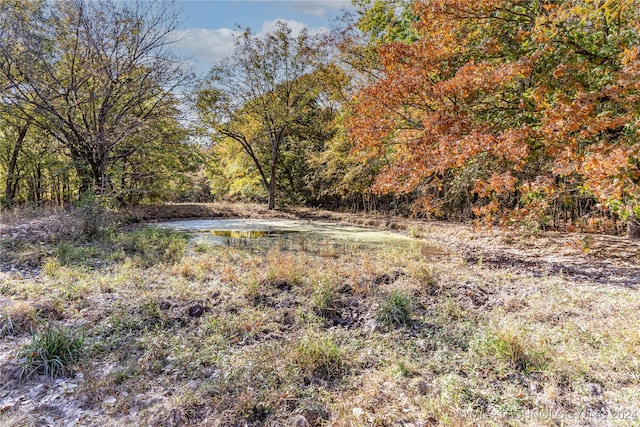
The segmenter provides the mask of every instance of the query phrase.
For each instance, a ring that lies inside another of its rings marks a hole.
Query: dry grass
[[[595,425],[640,423],[613,417],[640,415],[640,296],[635,289],[604,282],[580,281],[556,271],[541,275],[538,270],[474,260],[471,264],[459,248],[470,243],[466,233],[457,246],[434,251],[423,246],[381,247],[338,244],[310,239],[277,241],[265,246],[211,247],[201,244],[184,246],[184,236],[173,234],[159,236],[145,231],[114,229],[95,239],[15,244],[8,259],[22,266],[22,273],[3,273],[0,297],[3,331],[0,341],[0,409],[0,425],[37,425],[41,423],[89,425],[521,425],[577,425],[581,420]],[[49,380],[35,376],[22,383],[17,375],[22,362],[19,357],[32,329],[43,323],[84,331],[85,359],[75,368],[75,376],[58,379],[39,394],[32,391]],[[433,231],[426,225],[411,232],[429,239]],[[454,230],[434,243],[455,242]]]

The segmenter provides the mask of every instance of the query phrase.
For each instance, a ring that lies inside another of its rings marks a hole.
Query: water
[[[214,220],[189,220],[158,223],[157,226],[192,233],[196,242],[218,245],[224,245],[242,243],[249,244],[253,241],[280,240],[295,238],[307,237],[341,243],[374,244],[388,244],[403,245],[419,242],[403,234],[331,223],[300,220],[276,219],[216,219]]]

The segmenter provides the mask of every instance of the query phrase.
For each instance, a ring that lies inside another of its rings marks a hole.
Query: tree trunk
[[[275,210],[275,203],[276,181],[277,169],[279,158],[279,151],[280,141],[276,140],[271,142],[271,149],[272,153],[270,169],[270,178],[268,191],[269,195],[268,206],[269,210]]]
[[[18,137],[14,145],[9,165],[7,171],[7,175],[5,185],[5,202],[7,205],[11,205],[15,196],[15,192],[17,188],[17,183],[16,170],[18,157],[32,119],[30,117],[24,126],[19,129]]]
[[[627,226],[627,236],[629,239],[636,240],[640,239],[640,220],[633,215],[629,218],[629,220]]]
[[[268,196],[268,209],[270,210],[274,210],[275,208],[275,183],[272,178],[271,182],[269,183]]]

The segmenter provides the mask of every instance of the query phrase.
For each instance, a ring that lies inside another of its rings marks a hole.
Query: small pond
[[[404,244],[417,243],[418,241],[402,234],[332,223],[301,220],[275,219],[217,219],[213,220],[188,220],[157,223],[156,226],[192,233],[196,242],[221,245],[227,245],[231,243],[246,242],[258,239],[262,240],[267,239],[316,238],[341,243],[372,244]]]

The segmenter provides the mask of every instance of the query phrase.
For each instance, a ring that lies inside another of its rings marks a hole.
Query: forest
[[[109,204],[124,205],[170,201],[264,201],[269,207],[295,205],[357,211],[383,211],[413,216],[554,229],[616,232],[629,225],[629,235],[638,237],[640,162],[638,153],[640,69],[638,4],[635,0],[587,1],[462,1],[356,0],[357,14],[343,18],[342,25],[325,34],[294,33],[283,23],[269,35],[257,35],[250,28],[237,33],[235,53],[198,80],[171,48],[179,14],[154,3],[3,1],[1,5],[0,85],[3,94],[0,112],[0,175],[3,207],[31,204],[63,206],[97,194]]]

